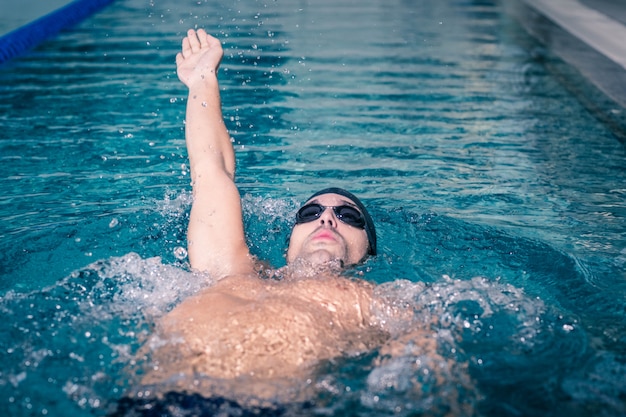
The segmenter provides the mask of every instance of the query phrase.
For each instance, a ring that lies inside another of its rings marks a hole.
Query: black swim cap
[[[345,197],[351,200],[359,209],[363,215],[365,220],[365,229],[369,243],[368,254],[373,256],[377,253],[375,225],[371,217],[363,203],[354,195],[348,191],[337,187],[331,187],[319,191],[309,197],[306,201],[309,201],[318,196],[325,194],[337,194]]]

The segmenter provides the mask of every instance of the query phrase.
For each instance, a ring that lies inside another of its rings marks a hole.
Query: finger
[[[188,37],[185,37],[182,42],[182,51],[181,49],[182,54],[184,57],[188,57],[192,52],[190,42]]]
[[[188,35],[187,37],[189,40],[189,42],[192,52],[196,52],[199,51],[200,47],[200,42],[196,33],[195,30],[191,29],[188,31]]]
[[[207,46],[212,47],[210,48],[221,47],[221,43],[220,40],[212,36],[208,35],[207,36]]]
[[[205,48],[209,46],[208,39],[209,37],[204,29],[198,29],[197,31],[197,35],[200,41],[200,44],[201,48]]]
[[[179,66],[181,65],[185,58],[184,58],[182,53],[180,52],[176,54],[176,65]]]

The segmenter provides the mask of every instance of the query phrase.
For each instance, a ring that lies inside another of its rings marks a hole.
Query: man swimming
[[[149,384],[169,383],[208,396],[220,395],[232,398],[265,398],[291,400],[302,397],[303,388],[294,386],[294,381],[309,381],[321,361],[340,357],[359,355],[378,348],[385,355],[406,354],[409,349],[427,350],[436,357],[433,340],[409,347],[397,337],[390,343],[390,333],[372,311],[375,305],[374,285],[364,280],[346,278],[340,274],[346,268],[360,263],[377,251],[374,223],[363,204],[354,195],[340,188],[328,188],[313,194],[297,212],[287,251],[287,265],[272,274],[274,279],[261,279],[260,265],[250,252],[245,240],[240,195],[235,183],[235,160],[233,147],[223,120],[217,74],[223,53],[220,41],[200,30],[189,30],[176,59],[178,77],[189,89],[186,113],[186,142],[189,156],[193,193],[193,199],[188,228],[188,257],[192,268],[207,274],[215,280],[214,284],[182,302],[164,317],[158,325],[157,338],[150,343],[154,353],[151,366],[142,382]],[[426,330],[411,329],[410,340],[417,341]],[[393,310],[401,316],[410,313]]]

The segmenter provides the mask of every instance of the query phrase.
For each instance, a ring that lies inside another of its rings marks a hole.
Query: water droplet
[[[187,256],[187,251],[185,248],[181,247],[175,247],[173,251],[175,257],[180,260],[184,260]]]
[[[117,218],[114,218],[110,221],[109,226],[111,228],[113,228],[119,224],[119,222]]]

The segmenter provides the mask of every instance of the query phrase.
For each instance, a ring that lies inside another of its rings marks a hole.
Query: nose
[[[319,221],[321,225],[330,227],[335,228],[337,227],[337,219],[335,216],[334,212],[331,207],[326,207],[325,209],[320,216],[318,220]]]

